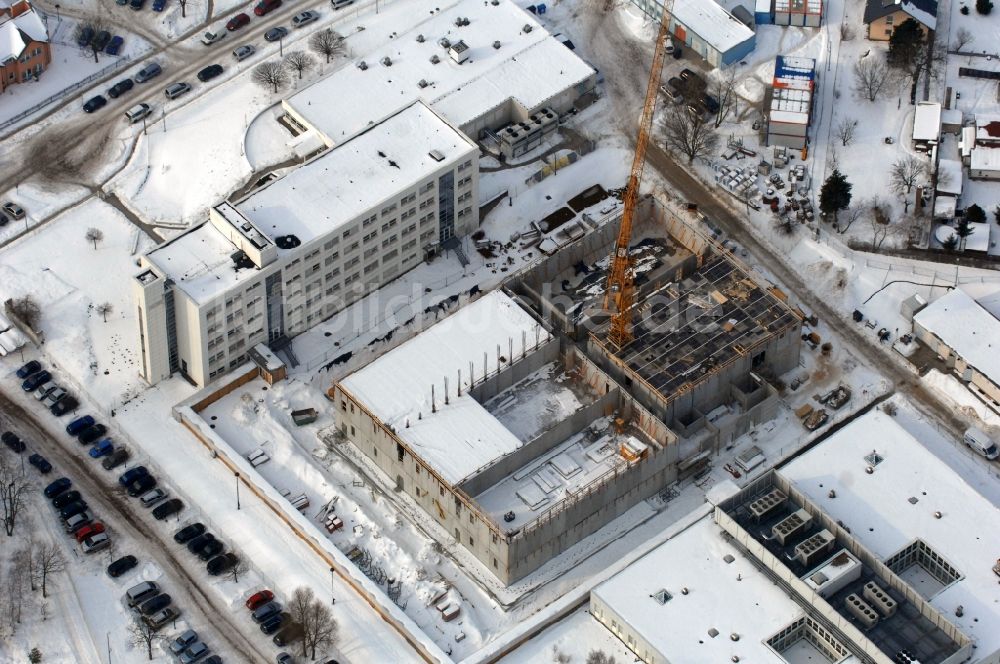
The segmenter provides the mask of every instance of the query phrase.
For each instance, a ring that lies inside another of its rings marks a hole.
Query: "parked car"
[[[36,360],[31,360],[19,368],[16,372],[16,377],[22,380],[35,373],[41,370],[41,364]]]
[[[108,575],[114,578],[120,577],[123,574],[136,567],[138,562],[134,555],[126,555],[114,561],[108,565],[107,570]]]
[[[94,553],[107,548],[112,544],[109,535],[106,533],[102,532],[83,540],[81,544],[82,551],[86,554]]]
[[[159,64],[155,62],[151,62],[139,71],[136,75],[134,79],[136,83],[143,83],[148,81],[162,73],[162,69]]]
[[[199,556],[202,561],[208,561],[222,553],[225,549],[225,545],[221,540],[215,539],[204,546],[200,551]]]
[[[31,455],[28,460],[30,464],[36,467],[41,474],[46,474],[52,470],[51,464],[42,456],[36,453]]]
[[[169,99],[172,100],[190,91],[192,86],[185,82],[175,82],[167,87],[164,91],[165,96]]]
[[[268,617],[260,623],[259,628],[261,632],[267,635],[271,635],[280,630],[285,620],[284,616],[279,612]]]
[[[94,418],[89,415],[85,415],[70,422],[66,427],[66,432],[70,435],[75,436],[88,427],[94,424],[95,422]]]
[[[148,469],[144,466],[136,466],[121,474],[118,480],[119,484],[126,487],[140,477],[148,474]]]
[[[150,105],[146,103],[140,103],[127,110],[124,115],[130,124],[133,124],[142,120],[146,117],[151,114],[152,109]]]
[[[129,6],[133,10],[137,11],[142,10],[144,6],[145,0],[130,0]]]
[[[82,513],[87,510],[88,505],[85,501],[79,500],[68,505],[60,510],[60,515],[62,519],[66,520],[70,517]]]
[[[51,499],[68,490],[72,485],[70,478],[62,477],[57,479],[45,487],[42,494],[47,498]]]
[[[157,631],[163,627],[168,623],[175,622],[181,613],[172,607],[167,607],[148,616],[144,616],[142,619],[153,631]]]
[[[211,45],[219,41],[225,37],[227,33],[223,31],[214,32],[208,31],[202,36],[201,42],[206,45]]]
[[[198,641],[198,635],[196,631],[188,629],[169,643],[169,649],[172,654],[178,655],[188,648],[192,644]]]
[[[683,68],[679,75],[682,80],[686,82],[691,82],[704,90],[707,86],[707,83],[703,77],[688,68]]]
[[[130,497],[137,497],[156,487],[157,480],[152,476],[147,474],[138,478],[128,485],[127,492]]]
[[[63,398],[67,396],[68,392],[63,388],[57,387],[47,394],[42,404],[47,408],[50,409]]]
[[[101,423],[97,423],[90,426],[79,433],[77,437],[81,444],[92,444],[107,433],[107,427]]]
[[[17,453],[22,453],[26,448],[26,443],[16,435],[11,432],[4,432],[2,438],[3,442],[8,448]]]
[[[114,451],[112,439],[106,438],[100,441],[96,444],[88,451],[88,455],[94,459],[109,455]]]
[[[43,401],[47,397],[49,393],[56,389],[57,385],[52,381],[50,380],[38,386],[35,390],[33,395],[37,401]]]
[[[164,11],[166,4],[166,0],[154,0],[151,8],[155,12],[160,12]]]
[[[2,227],[6,225],[9,221],[9,220],[6,215],[0,213],[0,227]]]
[[[202,661],[201,664],[223,664],[222,658],[218,655],[212,655]]]
[[[246,44],[233,50],[232,55],[238,62],[252,56],[256,50],[252,44]]]
[[[50,408],[51,413],[56,416],[61,416],[79,407],[79,403],[77,399],[70,394],[52,406]]]
[[[207,568],[208,575],[216,576],[232,568],[239,562],[239,558],[231,552],[229,552],[212,558],[208,561]]]
[[[183,509],[183,503],[180,499],[174,498],[162,503],[154,508],[152,512],[153,517],[157,520],[163,520],[170,516],[179,512]]]
[[[120,36],[114,36],[108,44],[105,49],[106,54],[115,56],[118,55],[124,42],[123,38]]]
[[[83,48],[88,47],[94,39],[95,33],[94,29],[88,26],[84,26],[79,32],[77,38],[78,47]]]
[[[0,209],[13,220],[19,220],[25,217],[25,210],[20,206],[14,202],[8,201]]]
[[[130,608],[140,604],[160,594],[158,583],[151,581],[145,581],[128,588],[124,596],[125,601]]]
[[[354,0],[331,0],[331,4],[334,10],[336,10],[349,5],[353,4]]]
[[[215,536],[211,533],[205,533],[188,542],[187,547],[190,553],[198,555],[211,541],[215,540]]]
[[[188,525],[180,529],[175,533],[173,538],[176,543],[184,544],[201,535],[207,530],[204,524],[196,522]]]
[[[26,392],[31,392],[38,388],[38,387],[52,378],[51,374],[48,371],[44,370],[30,376],[22,382],[22,390]]]
[[[313,11],[305,11],[295,15],[291,21],[293,28],[299,28],[309,24],[319,19],[320,16],[318,12]]]
[[[93,518],[92,514],[88,510],[64,519],[63,523],[65,531],[70,534],[73,534],[86,525],[92,522]]]
[[[178,661],[181,664],[193,664],[207,656],[210,652],[209,648],[201,641],[198,641],[193,644],[179,656]]]
[[[140,502],[145,507],[151,507],[166,498],[167,494],[162,488],[155,488],[154,489],[145,493],[140,496]]]
[[[146,601],[140,605],[139,610],[142,615],[150,615],[165,608],[171,604],[172,600],[171,595],[164,593],[162,593]]]
[[[250,17],[245,13],[239,13],[231,18],[226,25],[226,29],[231,32],[239,29],[249,24],[250,22]]]
[[[119,447],[109,456],[103,459],[102,466],[105,470],[111,470],[125,463],[129,457],[129,453],[125,448]]]
[[[206,82],[220,75],[223,71],[223,67],[218,64],[213,64],[199,71],[197,77],[199,81]]]
[[[718,112],[720,107],[718,100],[714,97],[707,94],[703,96],[702,105],[706,108],[709,113],[714,114]]]
[[[95,36],[90,45],[93,50],[97,52],[103,51],[112,38],[111,32],[104,30],[100,30]]]
[[[92,97],[86,101],[83,106],[83,113],[92,113],[103,108],[108,105],[108,100],[98,94],[96,97]]]
[[[132,89],[135,85],[133,79],[125,79],[113,85],[107,92],[108,96],[112,98],[116,98]]]
[[[294,664],[295,661],[293,656],[286,652],[281,652],[275,657],[276,664]]]
[[[278,26],[267,31],[264,35],[264,39],[269,42],[278,41],[282,39],[288,34],[288,30],[284,27]]]
[[[282,607],[280,603],[273,601],[271,601],[252,612],[252,619],[257,623],[261,623],[268,619],[280,614]]]
[[[272,638],[272,642],[279,647],[284,647],[301,639],[303,632],[301,624],[297,622],[289,622],[283,626],[277,634]]]
[[[68,490],[52,498],[51,502],[54,508],[60,509],[71,503],[80,499],[81,495],[79,491],[73,490]]]
[[[274,598],[273,592],[267,589],[263,589],[255,593],[248,598],[245,603],[246,608],[252,611],[273,600]]]
[[[76,531],[77,532],[73,534],[79,544],[85,540],[94,536],[105,532],[105,527],[103,523],[99,522],[93,522]]]
[[[279,8],[282,4],[282,0],[261,0],[254,8],[254,14],[258,16],[263,16],[275,9]]]

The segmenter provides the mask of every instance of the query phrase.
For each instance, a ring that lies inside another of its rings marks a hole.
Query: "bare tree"
[[[891,221],[887,213],[888,208],[882,200],[877,197],[873,197],[869,203],[869,215],[868,219],[872,230],[872,251],[877,251],[881,246],[890,232]]]
[[[735,68],[730,68],[721,73],[717,70],[712,82],[712,90],[719,107],[715,113],[714,127],[718,128],[731,112],[736,116],[738,98],[735,87],[736,73]]]
[[[22,323],[33,330],[37,330],[41,315],[40,307],[31,295],[26,295],[20,298],[16,298],[11,301],[10,312],[22,321]]]
[[[838,219],[834,226],[835,230],[841,234],[845,234],[852,224],[863,215],[865,211],[864,206],[856,205],[848,208],[838,215]]]
[[[130,643],[137,647],[142,647],[146,648],[148,660],[152,661],[152,652],[153,644],[162,639],[152,626],[138,616],[134,616],[128,627],[128,631]]]
[[[337,639],[338,625],[329,606],[317,598],[310,604],[306,622],[309,626],[308,630],[303,629],[303,644],[310,649],[310,656],[314,661],[318,650],[326,650],[335,643]]]
[[[77,25],[73,35],[73,39],[79,46],[83,55],[87,57],[93,57],[95,63],[99,62],[99,55],[103,50],[104,46],[95,38],[103,31],[108,30],[108,23],[102,15],[87,17],[80,21]]]
[[[241,558],[237,558],[237,560],[233,566],[227,572],[226,576],[235,583],[239,583],[239,577],[246,574],[249,570],[249,566],[245,559]]]
[[[954,51],[962,51],[964,47],[972,43],[975,39],[974,35],[966,28],[963,27],[958,29],[955,38]]]
[[[891,73],[890,69],[882,56],[875,54],[869,54],[869,56],[862,59],[854,65],[854,88],[856,92],[871,102],[875,102],[879,95],[888,85],[891,79]]]
[[[308,656],[307,645],[311,637],[310,630],[309,618],[310,606],[316,600],[313,592],[309,587],[300,586],[294,591],[287,608],[292,621],[298,623],[302,628],[303,633],[302,642],[302,657]]]
[[[100,229],[93,227],[87,229],[85,236],[85,239],[93,244],[95,251],[97,248],[97,243],[103,240],[104,238],[103,232]]]
[[[303,51],[293,51],[286,55],[284,62],[288,69],[297,73],[300,81],[305,73],[307,73],[315,67],[316,61],[314,57],[308,53]]]
[[[52,542],[45,542],[36,548],[34,552],[34,566],[33,573],[36,579],[40,583],[43,598],[47,597],[47,586],[52,575],[65,570],[66,562],[58,546]]]
[[[907,212],[911,202],[909,196],[915,184],[926,175],[927,166],[925,162],[913,156],[908,156],[893,163],[890,169],[890,188],[904,198],[904,211]]]
[[[18,549],[13,555],[6,580],[1,593],[6,596],[3,619],[6,623],[11,634],[16,630],[16,626],[21,622],[23,604],[26,595],[30,596],[25,591],[25,579],[30,579],[30,554],[29,549]]]
[[[858,125],[858,120],[848,117],[844,117],[837,126],[837,134],[841,141],[843,146],[845,147],[853,143],[855,131]]]
[[[98,314],[102,316],[104,322],[107,323],[107,316],[113,312],[113,304],[109,302],[105,302],[97,305],[96,310]]]
[[[614,656],[610,656],[601,650],[591,650],[588,654],[586,661],[586,664],[616,664],[616,660]]]
[[[334,30],[328,28],[314,33],[310,38],[308,43],[309,48],[326,59],[328,65],[332,57],[343,54],[346,50],[343,37]]]
[[[7,457],[0,457],[0,502],[3,508],[4,528],[8,537],[13,537],[17,518],[24,505],[25,497],[33,486],[19,470],[15,472],[14,468],[8,465]]]
[[[288,72],[282,62],[268,61],[259,64],[252,70],[252,81],[265,88],[271,87],[274,93],[278,92],[279,88],[284,87],[288,82]]]
[[[686,156],[690,164],[696,158],[705,156],[715,150],[718,144],[719,138],[711,125],[699,114],[693,114],[684,110],[666,113],[663,123],[663,131],[665,144],[668,149]]]
[[[192,5],[196,5],[197,3],[190,0],[178,0],[180,6],[182,10],[182,18],[186,16],[186,10],[187,6]]]

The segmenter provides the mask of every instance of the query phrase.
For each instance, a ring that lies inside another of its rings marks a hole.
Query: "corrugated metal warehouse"
[[[755,32],[712,0],[674,0],[670,29],[675,43],[682,44],[702,57],[711,65],[719,67],[737,62],[753,51],[755,47]],[[664,0],[632,0],[634,4],[655,21],[661,21]]]
[[[768,122],[767,131],[767,144],[784,146],[795,149],[802,149],[806,146],[808,130],[811,118],[812,101],[815,84],[815,60],[809,58],[777,56],[770,103],[767,113]]]

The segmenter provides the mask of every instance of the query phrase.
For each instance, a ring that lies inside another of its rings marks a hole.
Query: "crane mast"
[[[611,323],[608,336],[609,343],[619,350],[632,339],[632,310],[634,303],[634,281],[633,262],[629,255],[629,248],[635,212],[660,80],[665,57],[673,0],[665,0],[650,73],[632,166],[623,199],[623,213],[619,232],[612,256],[604,302],[604,308],[611,311]]]

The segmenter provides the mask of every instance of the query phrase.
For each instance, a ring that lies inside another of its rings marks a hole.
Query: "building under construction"
[[[648,196],[639,202],[630,253],[634,264],[635,284],[631,339],[620,347],[607,343],[609,319],[603,307],[610,254],[619,225],[611,222],[531,270],[517,276],[507,287],[524,297],[540,315],[586,350],[588,356],[619,382],[648,409],[682,437],[699,439],[701,451],[716,449],[775,415],[779,400],[769,380],[795,368],[799,360],[802,315],[797,309],[788,305],[785,294],[756,275],[727,250],[698,229],[668,212],[658,200]]]

